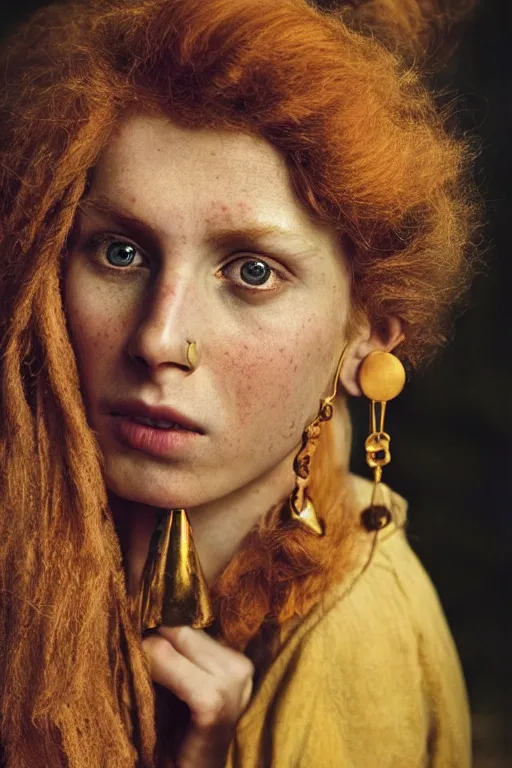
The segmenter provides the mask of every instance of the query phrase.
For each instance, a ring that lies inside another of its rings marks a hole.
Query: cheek
[[[236,358],[231,352],[224,352],[223,379],[227,386],[237,432],[241,435],[257,431],[262,427],[267,431],[274,429],[289,436],[301,428],[310,411],[318,405],[324,378],[329,369],[326,352],[330,346],[318,332],[316,323],[304,321],[299,328],[283,329],[281,333],[266,337],[250,343],[242,342],[238,345]]]
[[[64,299],[64,306],[67,324],[79,368],[83,372],[89,373],[93,368],[97,370],[101,361],[111,356],[114,352],[119,342],[117,337],[125,326],[118,314],[112,311],[112,302],[103,290],[97,288],[97,286],[87,285],[87,280],[81,280],[78,269],[71,269],[66,279]]]
[[[237,412],[239,425],[242,429],[262,417],[266,417],[288,402],[291,394],[293,377],[296,373],[294,359],[294,355],[284,348],[281,347],[263,350],[247,350],[246,355],[242,354],[236,364],[231,366],[231,382],[233,402]]]

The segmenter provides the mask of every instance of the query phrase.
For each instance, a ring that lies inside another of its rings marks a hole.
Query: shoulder
[[[387,504],[392,513],[392,522],[376,534],[361,530],[358,564],[351,578],[333,587],[315,608],[298,629],[294,644],[298,648],[322,646],[326,637],[330,637],[339,657],[344,657],[347,649],[355,647],[356,651],[350,652],[351,664],[359,655],[363,667],[367,658],[387,659],[386,668],[393,667],[393,658],[400,654],[399,664],[418,668],[423,678],[428,677],[428,667],[443,664],[445,673],[460,677],[460,665],[454,643],[436,590],[424,567],[410,545],[406,535],[407,515],[407,501],[387,486],[383,486]],[[371,493],[371,482],[352,475],[351,480],[362,511],[368,504]]]
[[[408,543],[405,533],[407,504],[399,495],[386,488],[394,522],[377,534],[361,531],[361,557],[353,575],[330,590],[303,621],[288,636],[279,654],[263,679],[251,707],[241,723],[241,729],[259,722],[263,730],[269,711],[273,713],[273,728],[281,735],[280,750],[291,749],[287,742],[293,738],[285,729],[285,723],[308,722],[311,730],[328,731],[328,741],[361,766],[374,765],[376,743],[387,746],[404,756],[404,762],[392,762],[388,765],[423,765],[420,758],[429,743],[443,765],[464,766],[469,764],[469,723],[466,693],[458,656],[436,592],[428,575]],[[371,483],[352,476],[355,491],[361,496],[362,508],[368,505]],[[360,745],[368,744],[368,755]]]
[[[423,635],[430,634],[434,637],[447,631],[446,621],[435,589],[426,571],[411,547],[406,536],[407,502],[387,486],[382,486],[387,504],[392,513],[392,522],[379,532],[369,532],[362,528],[359,535],[357,565],[350,577],[330,590],[296,631],[296,637],[289,640],[303,651],[307,646],[313,653],[316,646],[323,646],[327,637],[338,659],[346,657],[349,648],[351,665],[359,659],[363,667],[369,659],[384,661],[389,670],[398,651],[401,655],[400,666],[418,667],[418,643]],[[371,482],[351,475],[354,491],[360,502],[360,512],[368,505],[372,488]]]
[[[441,639],[444,645],[449,644],[451,653],[455,650],[436,588],[420,560],[409,544],[407,536],[407,519],[408,505],[405,499],[383,483],[383,491],[392,514],[392,522],[377,534],[373,552],[361,569],[351,592],[345,601],[341,584],[332,591],[332,617],[326,620],[336,622],[338,616],[349,610],[367,613],[371,594],[382,605],[384,611],[399,612],[408,618],[406,624],[416,645],[427,638],[435,647]],[[372,482],[353,475],[351,480],[361,510],[367,505],[371,494]],[[364,532],[360,536],[370,538],[376,535]],[[319,605],[319,619],[322,612]],[[405,631],[405,623],[401,626]]]
[[[403,641],[414,642],[421,623],[429,613],[431,620],[444,619],[435,588],[422,565],[410,546],[405,532],[407,521],[407,502],[398,494],[382,483],[383,498],[391,513],[391,522],[379,532],[369,532],[361,525],[355,544],[354,566],[349,575],[324,594],[310,614],[293,631],[285,643],[291,647],[313,643],[333,627],[344,626],[339,635],[340,641],[350,643],[360,634],[375,641],[378,635],[381,644],[396,643],[396,633],[401,632]],[[355,512],[358,516],[369,504],[372,492],[372,482],[351,474],[349,480],[355,501]]]

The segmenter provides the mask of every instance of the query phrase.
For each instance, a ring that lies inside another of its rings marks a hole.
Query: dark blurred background
[[[457,130],[478,136],[481,150],[474,173],[486,208],[483,244],[486,266],[473,285],[469,308],[456,321],[453,340],[426,372],[413,378],[404,392],[388,406],[387,427],[392,439],[392,463],[385,471],[385,480],[409,501],[409,540],[427,569],[439,593],[462,660],[472,708],[475,768],[512,768],[512,376],[512,300],[511,240],[512,208],[512,4],[507,0],[482,0],[468,22],[458,30],[459,47],[433,84],[458,94]],[[363,447],[368,418],[366,401],[350,400],[354,419],[353,470],[367,475]]]
[[[508,768],[512,767],[512,423],[511,360],[512,354],[510,225],[512,220],[512,150],[509,139],[512,130],[512,6],[509,0],[482,0],[470,20],[458,29],[459,47],[433,83],[459,95],[458,129],[479,136],[481,152],[474,172],[486,207],[484,239],[486,267],[473,286],[470,307],[457,321],[453,341],[424,374],[414,377],[408,387],[388,408],[387,426],[392,438],[393,463],[385,470],[385,480],[409,501],[409,540],[428,570],[440,596],[462,660],[472,706],[475,768]],[[364,442],[367,426],[367,402],[351,399],[354,424],[353,471],[369,476],[364,460]],[[46,0],[3,0],[0,9],[0,37],[4,37]]]

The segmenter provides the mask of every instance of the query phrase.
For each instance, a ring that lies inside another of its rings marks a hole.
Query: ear
[[[350,342],[340,374],[340,381],[348,394],[355,396],[361,396],[362,392],[359,385],[359,369],[362,362],[370,353],[377,350],[390,352],[404,340],[405,336],[403,322],[397,317],[391,316],[379,327],[371,327],[369,323],[365,324]]]

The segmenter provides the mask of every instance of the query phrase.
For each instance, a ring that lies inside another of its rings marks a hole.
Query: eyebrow
[[[320,248],[292,229],[288,229],[272,224],[259,224],[250,223],[241,227],[225,227],[216,230],[207,237],[207,244],[220,247],[236,241],[248,241],[256,243],[267,237],[279,237],[299,243],[303,246],[300,252],[292,245],[294,251],[297,255],[317,252]],[[154,229],[144,220],[136,216],[120,204],[111,202],[105,195],[98,194],[81,200],[78,207],[82,210],[92,208],[121,226],[130,229],[140,237],[156,245]]]

